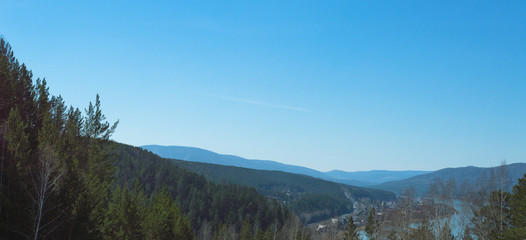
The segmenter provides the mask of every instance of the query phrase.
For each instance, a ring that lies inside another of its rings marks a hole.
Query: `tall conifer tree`
[[[354,224],[354,220],[352,216],[349,216],[347,227],[344,233],[344,240],[359,240],[359,234],[358,234],[356,225]]]

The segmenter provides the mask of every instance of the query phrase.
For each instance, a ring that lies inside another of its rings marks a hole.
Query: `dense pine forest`
[[[139,182],[130,190],[116,184],[114,160],[109,154],[110,137],[117,127],[117,123],[109,124],[101,110],[99,96],[83,111],[73,107],[66,107],[64,100],[59,96],[51,96],[45,79],[36,79],[34,85],[32,72],[15,58],[10,45],[2,38],[0,42],[0,171],[1,200],[0,205],[0,236],[4,239],[133,239],[141,238],[160,239],[174,238],[191,239],[195,233],[190,226],[190,222],[177,206],[165,187],[158,191],[145,195]]]
[[[202,175],[206,178],[217,183],[228,182],[255,188],[259,192],[269,197],[285,202],[290,211],[292,211],[306,224],[312,223],[353,212],[353,205],[352,201],[362,201],[387,202],[396,200],[396,196],[393,192],[358,187],[336,183],[304,175],[277,171],[268,171],[212,164],[177,160],[171,160],[181,167],[188,170]]]
[[[144,186],[140,188],[147,195],[166,190],[190,220],[192,228],[198,230],[204,236],[210,236],[214,227],[225,225],[239,231],[244,224],[249,224],[262,231],[280,227],[293,216],[275,200],[269,200],[252,188],[231,184],[218,184],[208,181],[202,176],[188,171],[179,167],[170,160],[161,158],[145,150],[117,143],[107,145],[116,166],[115,177],[116,186],[125,186],[124,189],[134,189],[139,182]]]
[[[275,201],[269,200],[251,188],[228,184],[215,184],[198,175],[179,168],[171,162],[141,149],[113,142],[109,139],[116,129],[118,122],[110,124],[102,112],[99,96],[83,111],[72,106],[68,107],[60,96],[51,96],[45,79],[33,79],[31,70],[16,59],[9,43],[0,37],[0,238],[5,239],[191,239],[195,238],[208,239],[237,238],[241,233],[248,237],[257,236],[271,238],[292,236],[305,230],[295,217]]]

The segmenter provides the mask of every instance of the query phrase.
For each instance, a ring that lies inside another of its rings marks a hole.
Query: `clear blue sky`
[[[427,170],[470,165],[493,166],[506,159],[508,163],[526,162],[526,1],[195,1],[52,1],[0,0],[0,33],[12,44],[17,58],[28,65],[36,77],[47,77],[52,94],[61,94],[68,104],[84,108],[99,92],[106,117],[112,121],[121,120],[114,138],[118,141],[136,146],[150,144],[193,146],[249,158],[272,160],[324,170],[418,169]]]

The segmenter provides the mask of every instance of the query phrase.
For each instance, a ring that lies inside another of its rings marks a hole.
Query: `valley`
[[[375,240],[526,240],[526,1],[86,1],[1,0],[0,9],[0,240]]]

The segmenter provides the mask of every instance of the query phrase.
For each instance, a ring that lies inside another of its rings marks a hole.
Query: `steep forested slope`
[[[245,219],[252,223],[256,222],[264,229],[274,222],[283,223],[288,216],[287,209],[279,205],[277,201],[267,199],[252,188],[231,184],[217,184],[210,182],[202,176],[179,167],[173,162],[139,148],[117,143],[113,143],[112,148],[112,155],[115,159],[116,175],[116,184],[124,185],[131,189],[137,179],[143,184],[146,193],[158,191],[165,185],[168,191],[191,221],[193,228],[198,229],[205,224],[215,226],[221,223],[233,224],[239,228]]]
[[[309,222],[331,217],[352,211],[352,204],[351,200],[357,200],[365,198],[381,201],[389,201],[394,199],[395,195],[390,192],[351,186],[332,182],[303,175],[276,171],[269,171],[227,166],[213,164],[176,160],[172,161],[178,165],[193,172],[198,173],[215,182],[220,183],[233,183],[253,187],[262,193],[285,202],[297,215],[301,216],[304,221]]]
[[[83,111],[73,107],[68,108],[62,98],[50,94],[46,80],[33,79],[32,73],[25,65],[18,62],[9,44],[0,36],[0,239],[193,239],[195,235],[205,231],[207,237],[214,232],[218,236],[237,236],[242,225],[262,231],[272,225],[273,236],[294,218],[275,201],[268,200],[254,189],[230,184],[224,185],[213,183],[198,175],[177,167],[174,163],[140,149],[112,142],[110,138],[117,125],[108,123],[102,111],[99,96]],[[302,231],[296,224],[294,230]]]

